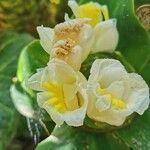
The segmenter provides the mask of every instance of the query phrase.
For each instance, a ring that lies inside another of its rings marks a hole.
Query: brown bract
[[[77,35],[79,34],[81,30],[84,25],[85,24],[89,22],[89,19],[74,19],[76,20],[72,20],[62,23],[61,23],[55,26],[54,30],[55,32],[55,34],[58,39],[60,38],[64,38],[68,37],[68,35],[74,34],[72,35]]]
[[[69,38],[66,38],[68,39],[57,41],[59,42],[56,42],[54,46],[52,51],[54,52],[54,57],[63,57],[69,54],[72,50],[75,45],[75,41]]]

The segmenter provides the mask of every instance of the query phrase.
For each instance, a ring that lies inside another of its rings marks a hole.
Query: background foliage
[[[80,150],[89,149],[93,150],[106,149],[110,150],[131,149],[138,150],[136,149],[146,150],[150,149],[150,110],[148,109],[143,116],[137,116],[130,125],[124,128],[106,133],[92,132],[88,131],[83,127],[77,129],[64,125],[60,127],[55,126],[51,119],[44,110],[39,108],[36,102],[36,93],[30,90],[26,87],[24,82],[26,78],[35,73],[37,68],[43,67],[47,64],[49,57],[40,45],[39,41],[35,39],[37,35],[35,30],[37,25],[53,26],[57,23],[63,20],[63,15],[60,15],[60,13],[64,14],[65,10],[70,13],[70,11],[66,4],[67,0],[58,5],[50,3],[48,0],[41,0],[23,1],[19,0],[15,1],[7,0],[1,0],[0,3],[0,150],[10,149],[15,150],[29,149],[46,150],[56,149],[57,150]],[[135,11],[140,5],[149,3],[149,0],[120,0],[96,0],[101,4],[107,4],[110,12],[110,16],[117,18],[117,25],[120,36],[117,52],[111,55],[103,53],[91,54],[83,64],[81,70],[88,78],[88,71],[92,62],[97,58],[113,58],[118,59],[126,66],[127,70],[132,72],[134,71],[142,75],[150,87],[150,35],[149,31],[144,29],[142,25],[138,20]],[[89,0],[81,0],[80,3],[84,3]],[[86,119],[85,123],[89,123]],[[36,148],[36,143],[39,143]]]

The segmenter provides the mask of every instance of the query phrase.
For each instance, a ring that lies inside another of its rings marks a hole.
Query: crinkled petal
[[[109,109],[111,104],[111,100],[109,99],[105,96],[101,96],[96,100],[95,104],[96,110],[97,108],[99,112],[105,111],[105,110]]]
[[[135,73],[131,73],[130,75],[129,73],[129,81],[131,86],[130,89],[131,87],[131,92],[127,100],[128,105],[129,109],[131,109],[132,112],[136,112],[141,115],[143,114],[146,109],[148,109],[149,104],[150,102],[149,93],[149,89],[146,83],[141,76]]]
[[[91,73],[90,77],[89,78],[89,83],[91,83],[100,82],[100,86],[103,88],[107,88],[111,83],[115,81],[122,80],[127,76],[127,73],[124,67],[118,60],[110,59],[97,59],[97,61],[96,59],[92,65],[90,73]]]
[[[112,125],[119,126],[123,124],[126,119],[126,117],[131,113],[127,111],[113,110],[109,109],[106,111],[100,112],[100,114],[96,108],[92,113],[94,114],[88,114],[89,117],[97,121],[104,122],[105,122]]]
[[[92,52],[108,52],[112,53],[116,48],[118,43],[119,36],[116,26],[116,19],[109,19],[111,20],[104,21],[96,25],[96,27],[94,29],[94,41],[92,47]]]
[[[53,44],[54,40],[54,30],[50,28],[41,26],[38,26],[37,29],[38,33],[40,37],[40,42],[45,51],[50,54]]]
[[[112,125],[119,126],[123,124],[127,116],[131,114],[131,111],[126,109],[120,110],[112,108],[107,108],[110,107],[109,102],[108,100],[107,103],[102,103],[107,101],[103,101],[98,104],[97,99],[97,98],[92,92],[91,94],[91,89],[88,94],[89,94],[89,100],[88,104],[87,113],[88,117],[94,120],[101,122],[105,122]],[[98,99],[101,100],[103,99]],[[105,105],[106,104],[108,105]]]
[[[111,93],[113,95],[120,99],[122,99],[122,98],[124,91],[124,85],[123,81],[116,81],[112,83],[111,83],[107,89],[107,91]]]

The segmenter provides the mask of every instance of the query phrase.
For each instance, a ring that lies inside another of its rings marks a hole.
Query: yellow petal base
[[[91,3],[84,4],[80,6],[79,7],[79,17],[82,18],[90,18],[91,20],[89,23],[93,26],[94,26],[101,21],[104,16],[104,20],[108,20],[109,19],[109,15],[108,11],[107,6],[102,6],[97,3],[89,2]]]
[[[118,98],[110,93],[105,89],[103,89],[99,88],[98,91],[100,94],[100,95],[105,96],[111,100],[111,104],[115,106],[116,107],[121,109],[126,108],[126,103],[122,100]]]
[[[51,98],[47,100],[48,105],[50,105],[54,107],[55,107],[55,109],[59,112],[63,113],[67,111],[71,111],[77,109],[79,107],[78,104],[78,100],[76,96],[75,97],[73,100],[69,101],[65,101],[64,96],[63,90],[62,86],[57,84],[53,82],[45,82],[44,81],[43,88],[49,92]]]

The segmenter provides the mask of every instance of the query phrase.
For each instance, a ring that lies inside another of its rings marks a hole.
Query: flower
[[[93,43],[91,47],[91,52],[95,53],[96,52],[107,52],[112,53],[116,48],[118,43],[119,35],[116,26],[116,22],[117,22],[115,18],[113,19],[109,19],[109,15],[108,10],[106,5],[101,5],[97,3],[92,2],[84,4],[80,6],[73,0],[69,0],[68,4],[72,10],[76,18],[88,18],[92,21],[88,22],[93,26]],[[104,18],[104,22],[103,20]]]
[[[68,20],[62,23],[56,25],[53,29],[46,27],[41,26],[37,27],[37,30],[39,34],[40,38],[40,42],[45,51],[49,53],[51,58],[58,58],[65,61],[66,62],[70,65],[76,70],[79,70],[82,62],[86,59],[90,51],[91,46],[92,42],[92,29],[91,25],[88,24],[89,20],[90,19],[85,18],[83,19],[76,19]]]
[[[89,78],[88,82],[88,86],[89,102],[87,110],[87,115],[91,118],[97,121],[104,122],[105,122],[112,125],[118,126],[122,125],[125,120],[127,116],[131,115],[133,112],[137,112],[138,114],[142,115],[144,112],[148,107],[150,101],[149,98],[149,89],[146,83],[141,76],[135,73],[127,73],[127,72],[124,67],[118,60],[110,59],[97,59],[93,64],[91,69]]]
[[[85,117],[88,100],[85,89],[86,82],[87,82],[84,76],[79,72],[75,72],[72,67],[71,68],[68,64],[61,60],[57,59],[52,59],[48,64],[48,66],[42,69],[31,77],[27,82],[27,86],[35,90],[42,91],[37,94],[37,101],[39,106],[43,108],[48,112],[52,119],[57,125],[61,125],[65,121],[68,125],[73,126],[79,126],[83,125],[84,117]]]
[[[104,16],[104,20],[108,20],[109,19],[109,15],[107,6],[105,5],[102,6],[98,3],[94,2],[90,2],[79,6],[76,2],[75,0],[69,0],[68,3],[68,4],[72,10],[76,18],[89,18],[92,20],[89,22],[93,27],[97,24],[103,20],[103,16]]]
[[[39,34],[40,38],[40,42],[45,51],[50,54],[50,59],[53,58],[58,58],[65,61],[66,62],[73,67],[76,71],[80,70],[81,65],[82,63],[87,57],[90,52],[113,52],[115,49],[117,45],[118,41],[118,32],[116,26],[116,19],[109,19],[109,17],[108,10],[106,6],[102,6],[97,3],[89,3],[79,6],[78,5],[75,1],[69,1],[68,4],[70,6],[74,13],[77,18],[75,19],[70,19],[66,14],[65,19],[66,21],[55,26],[54,29],[46,27],[41,26],[37,27],[37,30]],[[104,17],[106,21],[102,21],[102,13]],[[92,11],[94,13],[91,13],[91,9]]]

